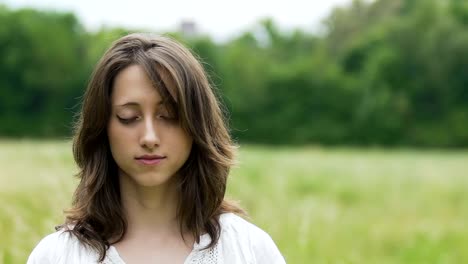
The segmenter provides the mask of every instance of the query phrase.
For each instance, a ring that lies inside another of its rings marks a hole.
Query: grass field
[[[374,264],[399,263],[425,264],[432,263],[468,263],[468,151],[435,151],[322,148],[284,148],[241,146],[240,164],[233,172],[229,184],[229,197],[237,199],[249,212],[253,222],[268,232],[274,239],[288,263],[370,263]],[[48,141],[0,141],[0,264],[25,263],[30,251],[43,236],[54,231],[54,226],[62,222],[62,209],[68,207],[76,181],[72,176],[76,171],[71,154],[70,142]]]

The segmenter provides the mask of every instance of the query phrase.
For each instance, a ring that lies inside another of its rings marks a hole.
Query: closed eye
[[[170,120],[174,120],[177,118],[167,115],[158,115],[157,117],[161,119]]]
[[[126,124],[130,124],[138,119],[138,117],[126,118],[122,118],[118,116],[117,117],[118,119],[121,123]]]
[[[160,115],[162,116],[158,116],[158,120],[159,118],[162,122],[166,122],[168,124],[174,125],[179,124],[179,118],[178,120],[177,116],[166,116]]]

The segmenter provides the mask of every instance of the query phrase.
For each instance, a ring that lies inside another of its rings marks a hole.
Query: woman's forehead
[[[112,90],[111,99],[113,106],[121,106],[125,105],[130,106],[137,106],[143,104],[157,105],[162,104],[169,99],[164,97],[171,96],[174,101],[176,101],[175,90],[175,83],[166,70],[160,70],[161,74],[152,74],[148,75],[144,68],[139,65],[132,65],[125,68],[118,73],[114,80]],[[162,80],[156,80],[159,75]]]

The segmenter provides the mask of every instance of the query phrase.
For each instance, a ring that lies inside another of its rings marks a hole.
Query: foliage
[[[389,0],[363,1],[355,0],[350,5],[335,8],[325,20],[323,34],[311,34],[298,29],[288,32],[281,31],[271,18],[262,20],[253,28],[224,43],[216,43],[207,35],[185,37],[180,31],[166,33],[185,43],[199,56],[228,111],[234,137],[239,141],[273,144],[290,144],[401,145],[428,147],[468,147],[468,27],[468,6],[464,0]],[[71,118],[94,65],[110,43],[118,37],[133,30],[118,28],[103,28],[96,32],[86,32],[73,14],[27,9],[11,10],[4,6],[0,10],[0,30],[0,136],[68,136]]]

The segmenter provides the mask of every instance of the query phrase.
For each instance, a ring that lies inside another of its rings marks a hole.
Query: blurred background
[[[249,211],[252,221],[270,234],[289,263],[468,263],[468,150],[468,0],[409,0],[261,1],[152,1],[136,0],[123,3],[101,1],[15,0],[0,0],[0,202],[0,263],[24,263],[33,247],[63,221],[62,210],[68,207],[77,181],[73,176],[76,171],[71,152],[71,123],[80,105],[80,99],[95,64],[113,40],[130,32],[141,31],[168,34],[182,42],[198,55],[227,108],[232,135],[240,145],[239,166],[233,170],[227,195],[238,200]]]

